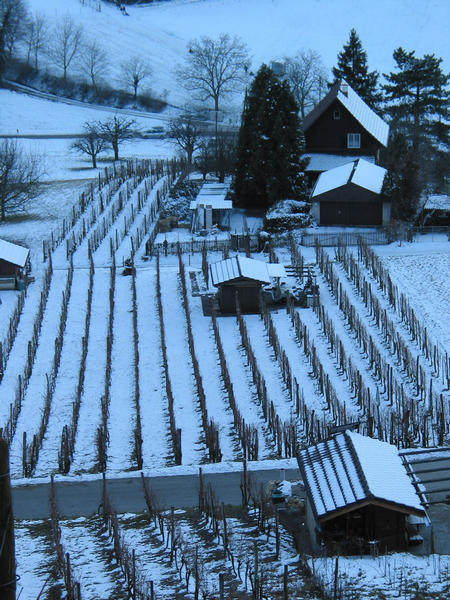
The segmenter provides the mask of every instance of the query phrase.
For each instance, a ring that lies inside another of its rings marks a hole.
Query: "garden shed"
[[[259,312],[261,287],[272,282],[274,279],[286,277],[286,272],[283,265],[276,263],[268,263],[241,256],[235,256],[210,265],[210,278],[212,285],[218,288],[218,299],[221,312],[227,314],[236,314],[236,295],[239,300],[241,311],[249,313]]]
[[[382,552],[404,550],[408,548],[407,518],[412,517],[425,518],[426,514],[397,450],[393,445],[348,430],[327,440],[302,450],[298,456],[299,467],[304,481],[307,496],[306,507],[306,523],[314,552],[320,552],[324,549],[329,553],[352,554],[363,554],[378,551]]]
[[[192,218],[191,219],[191,231],[198,231],[204,230],[209,233],[213,226],[226,227],[229,223],[230,214],[232,207],[232,200],[226,200],[229,187],[226,183],[210,182],[203,185],[200,190],[198,195],[195,200],[191,201],[190,206]]]
[[[319,225],[353,226],[386,226],[390,220],[390,203],[387,198],[382,195],[382,188],[386,169],[360,158],[356,160],[326,171],[320,175],[314,187],[311,198],[313,203],[311,214]]]
[[[27,264],[29,257],[29,250],[22,246],[0,239],[0,289],[16,289],[20,284],[20,282],[23,278],[23,271]]]

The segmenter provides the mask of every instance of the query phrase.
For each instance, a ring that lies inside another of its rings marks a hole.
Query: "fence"
[[[378,245],[387,244],[393,240],[389,240],[386,232],[380,230],[372,231],[358,231],[356,230],[352,232],[346,232],[342,231],[333,233],[329,232],[318,232],[311,233],[303,232],[301,240],[301,245],[309,247],[315,246],[317,244],[320,246],[335,246],[339,243],[346,245],[357,245],[359,238],[362,238],[368,245]]]

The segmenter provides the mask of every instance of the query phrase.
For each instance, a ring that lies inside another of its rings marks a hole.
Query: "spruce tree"
[[[417,158],[413,150],[406,137],[401,133],[396,133],[391,138],[387,149],[383,158],[383,164],[388,169],[383,186],[383,194],[390,198],[391,202],[391,215],[393,219],[403,221],[413,221],[416,215],[420,196],[420,186],[418,172]]]
[[[367,104],[372,108],[377,108],[382,99],[381,94],[378,88],[378,81],[379,75],[377,71],[369,72],[367,60],[367,54],[364,50],[360,39],[355,29],[351,29],[348,43],[343,45],[343,50],[338,54],[337,61],[337,67],[333,67],[332,71],[335,80],[344,79]]]
[[[301,131],[297,105],[287,83],[280,82],[269,67],[262,64],[245,98],[237,150],[237,163],[234,186],[236,199],[243,206],[265,209],[282,199],[304,199],[307,193],[304,172],[307,162],[301,158],[304,148],[304,138]]]
[[[423,58],[416,57],[414,51],[408,52],[399,47],[393,54],[396,64],[396,71],[384,76],[388,82],[384,87],[387,103],[386,112],[391,118],[391,128],[405,135],[419,165],[422,184],[436,190],[444,187],[446,179],[450,176],[450,166],[448,162],[448,152],[450,148],[449,135],[449,101],[450,95],[449,86],[450,76],[442,72],[440,65],[443,60],[427,53]]]

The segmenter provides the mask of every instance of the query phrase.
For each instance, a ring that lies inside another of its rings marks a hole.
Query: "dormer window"
[[[339,111],[338,109],[333,111],[333,120],[340,120],[341,116],[340,109]]]
[[[347,148],[352,149],[359,149],[361,146],[361,137],[360,133],[348,133],[347,136]]]

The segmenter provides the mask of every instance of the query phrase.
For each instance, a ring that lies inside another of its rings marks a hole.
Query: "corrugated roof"
[[[386,169],[360,158],[356,161],[350,162],[339,167],[323,172],[319,176],[312,193],[312,198],[342,186],[352,183],[377,194],[381,193],[383,183],[386,172]]]
[[[195,200],[190,202],[190,209],[195,210],[199,204],[211,205],[215,209],[232,209],[232,200],[225,200],[230,186],[227,184],[215,182],[209,182],[203,184]]]
[[[24,267],[28,258],[29,253],[28,249],[19,245],[0,239],[0,258],[6,261],[16,265],[20,267]]]
[[[286,273],[283,265],[267,263],[246,257],[239,256],[235,256],[210,265],[211,282],[215,286],[228,281],[241,277],[265,283],[270,283],[272,277],[285,277]]]
[[[358,95],[345,80],[342,79],[334,84],[328,93],[322,100],[306,117],[303,124],[305,132],[329,106],[336,98],[367,131],[384,146],[388,145],[389,125],[370,108]]]
[[[419,499],[408,476],[395,446],[349,431],[347,431],[314,446],[301,450],[298,459],[308,492],[318,518],[324,517],[342,508],[370,499],[376,499],[397,505],[410,510],[415,514],[424,512]]]

